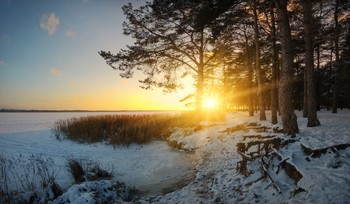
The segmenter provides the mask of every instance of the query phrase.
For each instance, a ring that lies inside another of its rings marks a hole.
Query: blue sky
[[[122,24],[125,19],[121,7],[129,1],[136,5],[142,5],[144,1],[130,0],[0,0],[0,108],[49,109],[125,110],[144,109],[182,109],[183,105],[178,101],[189,92],[183,92],[164,95],[161,90],[146,91],[140,88],[137,82],[140,77],[129,80],[120,78],[117,72],[113,71],[97,53],[101,50],[108,50],[115,53],[128,44],[132,44],[132,39],[122,34]]]

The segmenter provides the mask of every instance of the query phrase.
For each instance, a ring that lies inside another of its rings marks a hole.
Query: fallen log
[[[278,165],[278,167],[276,173],[277,174],[278,174],[281,167],[284,169],[288,176],[294,180],[295,182],[295,184],[297,184],[303,176],[296,167],[293,163],[289,162],[290,158],[284,158],[280,155],[276,149],[273,149],[274,152],[281,161]]]
[[[227,128],[224,130],[219,133],[225,133],[230,134],[237,131],[244,131],[248,130],[248,129],[245,124],[240,124],[233,127],[229,128]]]
[[[337,150],[342,150],[347,148],[350,147],[350,144],[347,143],[343,144],[339,144],[323,148],[317,149],[311,149],[311,148],[306,146],[301,143],[301,146],[304,153],[309,156],[313,158],[318,158],[323,154],[327,153],[327,152],[329,149],[333,151],[334,153],[334,149]]]
[[[276,137],[277,135],[266,136],[260,135],[245,135],[244,137],[243,135],[243,140],[244,142],[247,138],[251,139],[255,138],[256,139],[267,139]]]

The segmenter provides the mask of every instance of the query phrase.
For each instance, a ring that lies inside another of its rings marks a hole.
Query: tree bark
[[[302,0],[304,27],[305,52],[305,69],[307,77],[306,79],[307,85],[304,89],[307,94],[307,115],[308,121],[307,126],[312,127],[319,126],[320,123],[317,117],[317,113],[316,92],[315,86],[314,67],[314,61],[313,50],[314,52],[313,43],[313,38],[312,17],[313,19],[312,12],[312,7],[311,0]]]
[[[303,84],[303,92],[304,90],[303,99],[303,117],[306,118],[307,118],[308,112],[308,96],[307,81],[308,81],[307,72],[306,65],[304,69]]]
[[[321,64],[320,57],[320,44],[318,44],[316,48],[317,64],[316,68],[317,72],[315,73],[316,75],[315,79],[316,89],[316,96],[317,110],[318,112],[321,108],[321,99],[322,95],[321,91],[320,74],[320,62]]]
[[[203,91],[204,85],[204,46],[204,40],[203,29],[201,33],[201,34],[199,52],[199,61],[197,67],[197,73],[196,98],[196,111],[199,112],[202,110]]]
[[[272,1],[271,0],[270,6],[271,24],[271,28],[272,48],[271,46],[272,52],[272,71],[271,92],[271,122],[272,124],[276,124],[278,122],[277,118],[278,100],[278,52],[276,42],[276,29],[274,11],[274,5]]]
[[[196,96],[196,111],[200,112],[202,109],[202,101],[203,93],[204,77],[204,70],[203,66],[199,66],[198,69],[197,75]]]
[[[334,18],[335,28],[335,35],[334,39],[335,51],[334,76],[335,80],[334,81],[334,85],[332,103],[332,113],[337,113],[337,108],[338,104],[337,97],[338,99],[339,81],[340,64],[339,57],[339,35],[340,31],[338,19],[339,7],[339,0],[335,0]]]
[[[293,72],[293,58],[291,38],[291,33],[288,15],[287,10],[287,0],[275,0],[277,11],[277,15],[279,28],[280,32],[279,33],[281,42],[282,54],[282,64],[280,77],[279,88],[279,105],[281,113],[282,122],[284,133],[293,135],[299,132],[297,121],[297,118],[294,112],[292,100]]]
[[[257,8],[257,4],[256,0],[253,0],[253,4],[254,24],[254,38],[255,48],[256,68],[257,77],[258,87],[259,107],[260,116],[260,120],[266,120],[265,109],[264,99],[263,90],[263,84],[260,61],[260,51],[259,32],[258,23]]]
[[[246,57],[246,61],[245,59],[246,66],[248,70],[248,90],[249,88],[248,95],[248,108],[249,116],[254,116],[254,110],[253,91],[252,74],[253,76],[252,69],[252,64],[250,59],[249,44],[249,39],[245,32],[244,31],[245,39],[245,43]]]

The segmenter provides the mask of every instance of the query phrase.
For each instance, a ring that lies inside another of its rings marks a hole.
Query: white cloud
[[[76,37],[76,33],[73,31],[67,31],[66,33],[65,31],[65,36],[71,38],[72,38]]]
[[[57,76],[62,76],[63,74],[63,72],[54,67],[53,67],[49,69],[49,73],[52,75]]]
[[[56,29],[60,22],[58,17],[56,17],[55,13],[50,13],[49,16],[45,15],[43,15],[41,21],[40,25],[41,29],[46,30],[48,31],[48,35],[53,35],[55,33]]]

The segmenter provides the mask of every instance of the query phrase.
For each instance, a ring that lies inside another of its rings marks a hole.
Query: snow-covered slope
[[[179,133],[171,138],[183,143],[184,148],[195,149],[198,160],[196,178],[184,188],[166,195],[150,199],[145,199],[143,203],[264,203],[349,203],[350,197],[350,147],[343,150],[339,149],[327,150],[326,153],[314,158],[307,155],[302,151],[301,143],[313,149],[319,149],[341,144],[350,144],[350,111],[345,110],[335,114],[325,111],[318,112],[322,125],[318,127],[306,128],[307,119],[301,117],[301,113],[297,112],[299,117],[298,121],[300,132],[295,139],[278,133],[273,133],[272,129],[282,125],[271,125],[268,121],[258,122],[257,117],[248,117],[246,113],[239,112],[230,114],[225,122],[219,125],[210,127],[186,137]],[[280,170],[276,173],[281,160],[277,161],[275,157],[263,157],[266,162],[271,160],[267,171],[272,178],[264,177],[260,162],[256,159],[247,164],[250,176],[243,176],[237,169],[237,165],[243,158],[237,154],[236,144],[243,141],[243,137],[253,135],[274,136],[286,139],[291,139],[295,142],[289,143],[284,147],[274,151],[296,167],[303,177],[297,182],[290,178],[284,170]],[[270,131],[259,133],[254,130],[222,131],[243,123],[253,123],[270,128]],[[272,185],[272,181],[276,184],[278,190]]]

